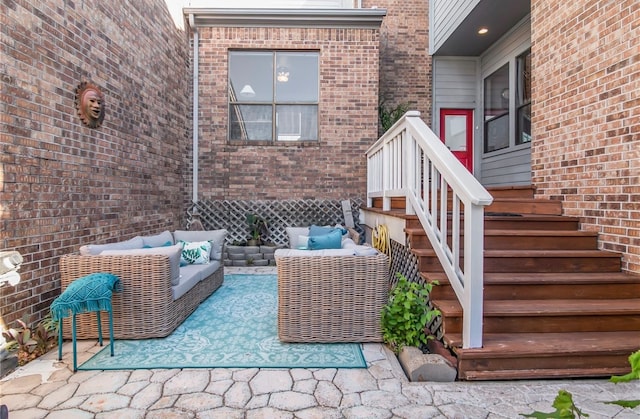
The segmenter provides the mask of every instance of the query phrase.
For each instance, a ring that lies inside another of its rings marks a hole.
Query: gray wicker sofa
[[[366,247],[357,246],[348,240],[342,240],[345,248],[320,250],[280,249],[275,251],[278,279],[278,308],[277,323],[279,339],[284,342],[382,342],[382,334],[380,321],[382,308],[388,301],[389,283],[389,263],[388,256]],[[294,237],[290,237],[291,246],[299,244]]]
[[[74,279],[96,272],[108,272],[120,277],[122,292],[114,293],[112,299],[114,339],[140,339],[164,337],[170,334],[208,297],[223,284],[224,273],[221,258],[226,230],[210,231],[176,231],[172,233],[167,231],[155,236],[139,236],[124,242],[101,245],[90,245],[81,247],[80,254],[71,254],[60,257],[61,287],[63,292]],[[182,246],[178,240],[186,242],[207,241],[211,243],[210,262],[181,266]],[[94,312],[77,315],[77,335],[79,339],[98,338],[96,316]],[[102,320],[103,336],[108,336],[108,315],[103,311]],[[70,318],[66,318],[64,328],[65,338],[71,338]]]

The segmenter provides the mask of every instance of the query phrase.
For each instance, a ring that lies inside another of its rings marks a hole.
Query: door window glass
[[[467,145],[467,134],[466,130],[467,122],[467,117],[463,115],[445,115],[445,145],[452,151],[466,151]]]

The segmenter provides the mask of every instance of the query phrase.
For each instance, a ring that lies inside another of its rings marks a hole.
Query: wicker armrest
[[[388,302],[389,280],[388,256],[382,254],[368,256],[319,256],[307,257],[301,256],[281,257],[277,259],[278,281],[278,333],[280,341],[295,342],[382,342],[380,319],[382,307]]]
[[[112,273],[120,278],[122,292],[113,294],[112,301],[115,337],[132,339],[168,335],[163,330],[166,324],[171,324],[176,314],[172,312],[172,299],[169,257],[165,255],[97,256],[65,255],[60,258],[61,288],[63,292],[71,281],[91,273],[102,272]],[[78,315],[78,338],[92,338],[97,336],[97,329],[94,312]],[[104,317],[103,328],[109,324]],[[70,327],[65,327],[68,332]]]

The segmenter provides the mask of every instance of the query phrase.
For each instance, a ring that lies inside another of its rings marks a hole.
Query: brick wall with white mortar
[[[116,0],[104,2],[72,2],[22,0],[2,2],[0,28],[3,40],[0,80],[2,98],[0,109],[0,250],[18,250],[26,260],[20,270],[23,280],[16,286],[0,286],[0,325],[15,326],[14,320],[27,316],[35,323],[46,314],[52,301],[60,292],[58,261],[60,256],[77,250],[81,244],[122,240],[144,232],[151,233],[178,227],[182,212],[189,197],[184,188],[185,164],[190,147],[189,48],[185,33],[176,29],[163,0]],[[104,92],[106,112],[103,125],[95,130],[84,126],[78,117],[74,105],[75,88],[83,81],[94,82]]]
[[[532,180],[539,196],[562,201],[565,215],[580,217],[582,229],[599,232],[600,248],[623,253],[624,270],[640,272],[640,52],[638,41],[640,37],[640,5],[637,0],[598,0],[567,2],[532,0],[533,113]]]

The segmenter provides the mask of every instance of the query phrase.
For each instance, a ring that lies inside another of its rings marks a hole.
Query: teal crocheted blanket
[[[111,303],[112,292],[117,292],[121,291],[121,285],[118,277],[109,273],[93,273],[72,281],[63,293],[59,297],[55,299],[50,308],[51,314],[54,321],[67,317],[72,314],[96,311],[111,311],[112,308]]]

